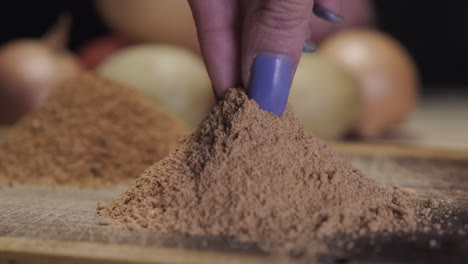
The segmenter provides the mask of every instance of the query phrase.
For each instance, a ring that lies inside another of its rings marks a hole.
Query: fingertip
[[[272,112],[274,114],[280,116],[283,112],[286,106],[292,82],[293,68],[292,60],[286,55],[275,54],[266,52],[261,52],[255,57],[252,68],[251,79],[249,87],[249,97],[257,102],[260,108],[266,111]]]
[[[330,10],[336,14],[341,15],[342,13],[342,8],[343,0],[315,0],[315,4],[313,5],[318,5]]]
[[[196,22],[198,37],[205,66],[212,83],[213,94],[217,100],[223,97],[226,91],[230,88],[234,87],[241,81],[240,74],[240,59],[238,38],[239,24],[238,10],[235,1],[216,1],[194,0],[189,0],[194,14],[194,18]]]
[[[306,53],[313,53],[317,51],[318,47],[316,43],[314,41],[310,40],[306,40],[304,43],[303,52]]]
[[[326,8],[319,5],[315,5],[313,8],[313,13],[318,17],[330,23],[335,24],[339,24],[343,22],[344,21],[344,17],[335,13],[329,9]]]

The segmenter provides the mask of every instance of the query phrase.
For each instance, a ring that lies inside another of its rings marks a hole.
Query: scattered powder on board
[[[262,110],[240,90],[231,89],[225,98],[200,125],[198,130],[183,140],[177,149],[164,159],[150,167],[137,179],[134,185],[114,201],[98,205],[98,213],[117,219],[115,224],[129,228],[147,228],[164,232],[174,232],[191,235],[207,235],[229,237],[238,241],[257,242],[263,249],[278,252],[286,252],[341,233],[357,236],[375,232],[412,231],[419,225],[419,206],[398,190],[382,188],[338,156],[327,144],[306,132],[289,107],[280,118]]]
[[[0,182],[32,183],[37,184],[68,184],[94,187],[122,182],[130,179],[134,180],[144,169],[164,157],[177,146],[179,140],[187,131],[181,123],[161,110],[150,101],[131,89],[91,75],[84,75],[54,90],[45,104],[35,111],[22,118],[9,132],[0,147]]]

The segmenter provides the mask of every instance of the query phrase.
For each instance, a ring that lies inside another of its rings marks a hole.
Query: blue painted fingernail
[[[343,22],[344,21],[344,17],[334,13],[334,12],[329,9],[319,5],[315,4],[313,8],[313,13],[317,16],[326,21],[334,24],[338,24]]]
[[[263,52],[256,55],[252,68],[249,91],[249,97],[257,102],[262,110],[271,112],[279,116],[282,114],[286,106],[292,82],[293,68],[292,61],[288,56]]]
[[[303,48],[303,52],[306,53],[314,53],[317,49],[317,44],[314,42],[310,40],[307,40],[304,44]]]

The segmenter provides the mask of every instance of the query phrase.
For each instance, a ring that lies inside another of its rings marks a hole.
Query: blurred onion
[[[185,121],[190,125],[196,127],[199,123],[208,113],[214,104],[213,96],[210,81],[206,72],[202,59],[197,55],[184,49],[162,44],[144,44],[131,47],[118,52],[99,65],[96,71],[100,75],[136,88],[151,98],[156,102],[164,109]]]
[[[354,125],[358,117],[360,106],[360,95],[356,81],[351,75],[333,62],[315,54],[303,54],[296,72],[290,94],[289,98],[289,102],[293,107],[297,116],[303,123],[306,129],[310,132],[324,139],[337,139],[341,138],[349,132]]]
[[[196,51],[200,50],[199,49],[195,26],[189,5],[187,1],[173,0],[96,0],[96,5],[99,13],[108,26],[115,32],[136,41],[151,42],[158,42],[178,45]]]
[[[24,114],[32,110],[41,104],[47,97],[50,91],[64,81],[75,76],[82,71],[82,67],[74,56],[65,49],[65,44],[68,38],[68,30],[70,26],[70,20],[67,16],[62,16],[57,25],[42,39],[20,39],[6,44],[0,48],[0,124],[10,124],[15,122]]]
[[[372,138],[379,137],[388,130],[394,128],[404,121],[415,106],[417,102],[419,83],[418,71],[409,54],[396,40],[381,32],[364,30],[354,30],[339,33],[324,42],[319,51],[320,54],[334,61],[353,74],[358,81],[363,100],[360,117],[356,130],[357,134],[365,138]]]

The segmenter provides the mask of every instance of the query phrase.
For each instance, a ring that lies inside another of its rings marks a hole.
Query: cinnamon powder
[[[175,148],[180,138],[187,130],[180,122],[162,111],[151,102],[132,89],[89,75],[85,75],[66,84],[54,91],[43,106],[23,118],[9,131],[0,148],[0,182],[30,183],[39,184],[69,184],[93,187],[117,183],[137,177],[145,168],[164,157]]]
[[[417,228],[419,220],[419,206],[404,193],[397,190],[382,188],[338,156],[332,148],[319,139],[307,133],[289,107],[280,118],[262,110],[240,90],[232,89],[227,94],[224,101],[220,102],[194,133],[184,139],[177,149],[164,159],[148,168],[136,181],[133,186],[111,203],[98,205],[98,213],[110,216],[127,228],[147,228],[164,232],[173,232],[191,235],[204,235],[229,237],[239,241],[256,242],[266,250],[280,252],[306,247],[313,241],[318,241],[340,234],[349,234],[355,237],[375,232],[411,231]]]

